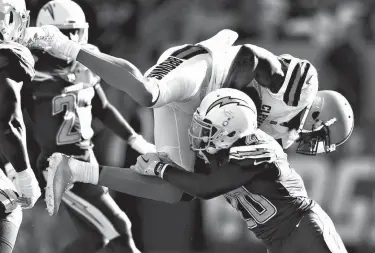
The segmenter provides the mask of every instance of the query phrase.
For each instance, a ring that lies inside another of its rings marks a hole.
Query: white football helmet
[[[39,12],[37,17],[36,24],[39,27],[45,25],[53,25],[60,29],[60,31],[72,40],[83,44],[87,44],[88,40],[88,29],[89,25],[86,21],[85,14],[80,6],[76,2],[69,0],[53,0],[44,5]]]
[[[26,8],[25,0],[0,0],[0,41],[5,42],[11,42],[9,41],[18,42],[24,38],[26,29],[29,24],[29,12]]]
[[[336,147],[344,143],[349,139],[354,127],[354,116],[353,111],[347,99],[339,93],[334,91],[325,90],[323,91],[318,91],[316,97],[309,110],[300,133],[299,134],[297,153],[309,155],[315,155],[319,153],[328,153],[336,150]]]
[[[189,130],[189,138],[192,150],[198,153],[198,155],[207,161],[203,151],[211,154],[215,154],[220,150],[230,148],[237,140],[254,132],[257,127],[257,111],[254,102],[244,93],[236,89],[222,88],[207,94],[194,114],[191,126]]]

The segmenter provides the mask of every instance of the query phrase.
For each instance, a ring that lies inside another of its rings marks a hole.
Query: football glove
[[[66,36],[56,27],[52,25],[46,25],[39,27],[30,27],[26,29],[26,33],[22,44],[27,47],[31,49],[39,49],[47,52],[53,56],[59,58],[69,60],[75,60],[82,46],[78,43],[71,40]]]
[[[137,158],[137,163],[129,168],[139,174],[150,176],[157,176],[162,178],[163,174],[164,171],[168,164],[165,163],[161,161],[157,154],[153,153],[147,153],[149,154],[142,155]]]

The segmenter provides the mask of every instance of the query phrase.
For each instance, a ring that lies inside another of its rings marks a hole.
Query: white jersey
[[[258,127],[271,136],[276,139],[281,139],[284,147],[290,142],[290,138],[295,137],[292,133],[296,131],[290,131],[290,127],[299,128],[301,121],[299,117],[296,122],[291,122],[299,113],[312,104],[317,93],[318,89],[318,77],[316,69],[309,61],[296,58],[290,55],[283,55],[277,56],[263,48],[248,44],[241,46],[236,46],[232,47],[232,51],[237,53],[229,72],[228,70],[226,79],[231,81],[225,81],[224,87],[231,87],[232,82],[242,82],[246,83],[247,77],[249,81],[244,90],[254,101],[257,105],[258,109]],[[242,78],[235,77],[247,72],[247,68],[257,65],[252,76],[246,76]],[[249,90],[255,90],[256,95],[250,94]]]
[[[223,30],[211,38],[196,45],[186,45],[170,48],[163,53],[156,64],[145,73],[149,85],[158,93],[154,102],[154,123],[155,127],[154,131],[155,145],[158,153],[166,153],[171,160],[188,171],[193,171],[195,163],[196,155],[191,149],[189,140],[188,133],[192,120],[193,114],[200,104],[206,93],[213,90],[214,84],[221,82],[219,76],[223,77],[223,67],[227,66],[215,63],[226,57],[226,51],[234,43],[238,36],[235,32],[228,30]]]
[[[205,48],[189,45],[184,45],[167,50],[159,59],[156,65],[146,72],[145,76],[148,78],[150,83],[154,83],[158,86],[159,94],[153,106],[154,110],[154,135],[157,152],[166,153],[172,161],[189,171],[193,171],[195,163],[196,155],[190,148],[188,134],[188,130],[191,124],[193,114],[200,104],[204,94],[205,88],[209,82],[211,69],[211,56]]]
[[[317,93],[318,89],[318,79],[317,72],[313,65],[310,62],[293,57],[289,55],[282,55],[276,58],[280,61],[284,77],[283,83],[278,92],[274,93],[258,84],[256,80],[252,81],[251,86],[255,87],[259,94],[261,101],[260,111],[258,113],[258,127],[276,139],[280,139],[287,140],[289,130],[288,123],[303,110],[312,104]]]

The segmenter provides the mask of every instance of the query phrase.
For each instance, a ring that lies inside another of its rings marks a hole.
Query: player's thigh
[[[19,229],[22,221],[22,212],[21,208],[16,208],[15,210],[10,213],[6,214],[3,210],[1,211],[0,220],[0,252],[3,253],[11,253],[14,247]]]
[[[196,154],[191,150],[190,145],[188,131],[191,124],[192,116],[172,106],[165,106],[154,109],[154,135],[157,152],[162,153],[166,153],[171,160],[185,169],[193,172],[196,156]]]
[[[332,221],[326,213],[318,206],[316,206],[304,216],[294,232],[292,234],[285,242],[282,253],[297,253],[301,252],[308,253],[347,253],[344,245],[341,239],[336,230]]]

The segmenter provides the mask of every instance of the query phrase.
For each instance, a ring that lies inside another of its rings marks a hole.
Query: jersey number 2
[[[65,111],[64,119],[62,123],[56,136],[56,141],[57,145],[63,145],[75,143],[81,140],[81,135],[78,133],[72,133],[71,131],[74,125],[76,116],[75,113],[75,108],[76,96],[73,94],[62,94],[64,95],[59,95],[53,98],[52,105],[53,111],[53,115],[59,114]]]
[[[239,211],[246,222],[249,229],[255,228],[258,224],[264,224],[269,220],[276,215],[277,211],[276,207],[267,199],[263,196],[251,193],[242,186],[241,191],[236,192],[229,195],[225,195],[227,201]]]

